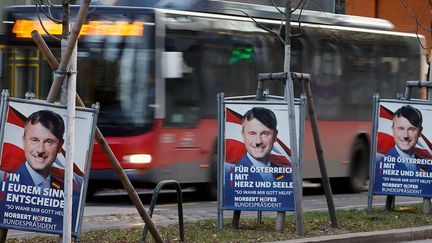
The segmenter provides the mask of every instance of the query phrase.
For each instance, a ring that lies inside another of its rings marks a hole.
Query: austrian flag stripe
[[[234,187],[233,186],[233,167],[231,167],[230,170],[230,188]]]
[[[382,158],[380,159],[379,168],[379,174],[382,174]]]
[[[3,179],[1,192],[0,195],[0,200],[3,201],[4,199],[5,184],[6,184],[7,173],[4,173]]]
[[[392,128],[394,112],[387,108],[383,105],[380,105],[379,120],[377,153],[386,154],[392,149],[395,144],[393,136]],[[415,153],[419,155],[419,157],[426,159],[432,159],[432,142],[422,133],[417,142],[415,148]]]

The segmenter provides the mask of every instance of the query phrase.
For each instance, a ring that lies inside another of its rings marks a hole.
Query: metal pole
[[[184,242],[184,222],[183,218],[182,193],[180,185],[176,180],[166,180],[159,182],[154,191],[153,194],[150,205],[149,210],[149,216],[151,217],[154,211],[154,209],[156,205],[160,191],[164,186],[172,185],[176,188],[177,196],[178,214],[179,222],[179,226],[180,242]],[[145,240],[147,236],[148,229],[147,225],[144,225],[144,228],[142,233],[141,236],[140,242],[146,242]]]
[[[223,107],[224,107],[224,93],[220,93],[217,95],[218,107],[218,131],[217,152],[218,150],[217,159],[217,176],[218,180],[217,181],[217,200],[218,198],[217,205],[218,205],[217,210],[217,221],[218,229],[222,229],[224,227],[223,210],[223,197],[224,173],[225,175],[224,168],[224,140],[223,142],[224,136],[224,123],[225,119]]]
[[[423,211],[425,214],[429,214],[431,211],[431,198],[424,198],[423,201]],[[432,101],[432,90],[431,88],[427,88],[427,99],[430,101]],[[432,66],[430,61],[429,63],[430,63],[429,68],[429,72],[428,83],[431,84],[432,79],[431,66]],[[432,60],[432,56],[430,56],[430,60],[431,62]],[[431,49],[431,53],[432,55],[432,51]]]
[[[376,139],[372,139],[372,150],[370,154],[370,162],[371,160],[369,167],[370,168],[369,175],[369,179],[368,200],[368,212],[372,212],[373,196],[373,192],[375,187],[375,183],[376,157],[376,145],[377,143]],[[379,96],[378,92],[373,95],[373,111],[372,118],[373,122],[372,131],[372,135],[375,137],[377,134],[378,125],[378,121],[377,117],[378,117]]]
[[[406,86],[407,88],[416,87],[420,88],[423,87],[430,89],[432,88],[432,82],[428,81],[406,81]],[[411,97],[410,93],[412,92],[406,89],[405,92],[406,97]],[[408,96],[406,95],[409,94]]]
[[[0,243],[5,243],[7,239],[8,229],[4,228],[0,228]],[[10,96],[9,95],[8,90],[2,90],[1,95],[1,97],[2,103],[5,104],[6,97]],[[0,112],[2,113],[2,119],[4,119],[6,113],[6,109],[5,105],[3,105],[1,108]],[[3,127],[0,131],[1,134],[0,134],[3,138],[4,131],[4,128]]]

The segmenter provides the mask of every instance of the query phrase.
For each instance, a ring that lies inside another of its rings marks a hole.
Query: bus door
[[[39,80],[40,74],[40,60],[41,60],[39,51],[35,48],[19,48],[13,47],[8,49],[7,58],[7,64],[8,63],[6,72],[8,76],[6,82],[2,84],[2,88],[6,88],[10,90],[10,96],[15,97],[24,98],[25,93],[28,91],[34,93],[39,98],[40,88]]]
[[[206,133],[213,133],[215,124],[214,120],[201,119],[200,113],[201,91],[197,73],[198,71],[199,55],[198,50],[194,50],[197,46],[193,45],[189,45],[192,41],[185,40],[184,43],[188,42],[186,49],[179,48],[175,48],[176,44],[183,41],[176,39],[177,43],[173,43],[172,49],[162,53],[163,72],[163,76],[165,83],[165,115],[160,135],[160,146],[158,146],[158,162],[165,174],[160,177],[167,179],[176,179],[183,183],[193,183],[206,181],[210,156],[213,152],[209,140],[215,135]]]

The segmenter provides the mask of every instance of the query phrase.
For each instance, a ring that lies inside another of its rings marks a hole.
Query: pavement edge
[[[351,233],[316,237],[283,241],[278,241],[273,243],[313,243],[317,242],[348,243],[369,243],[373,241],[382,243],[391,242],[396,242],[418,240],[422,240],[432,238],[432,226],[424,226],[418,227],[396,229],[380,231],[364,232]]]

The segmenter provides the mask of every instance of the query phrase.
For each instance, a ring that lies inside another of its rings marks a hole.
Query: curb
[[[366,243],[375,242],[386,243],[417,240],[422,240],[432,238],[432,226],[423,226],[421,227],[417,227],[396,229],[380,231],[364,232],[353,233],[334,235],[315,237],[308,238],[273,242],[274,243],[301,243],[329,242],[345,243]]]

